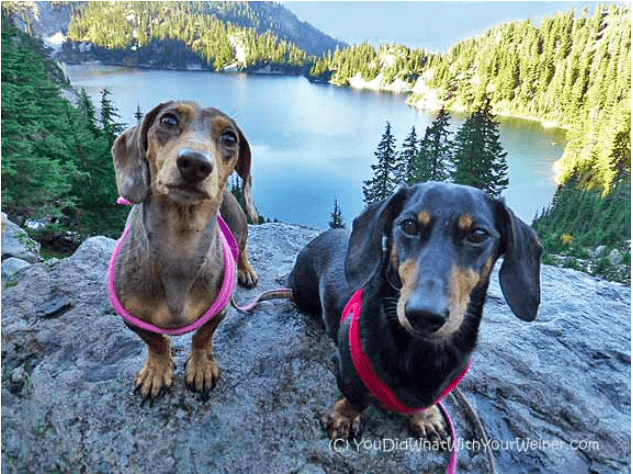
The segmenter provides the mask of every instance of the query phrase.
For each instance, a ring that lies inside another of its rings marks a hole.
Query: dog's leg
[[[433,405],[424,412],[411,415],[408,416],[410,428],[414,435],[419,438],[426,438],[433,441],[440,441],[448,438],[449,434],[443,417],[441,412],[437,406]]]
[[[239,283],[247,288],[252,288],[257,284],[258,280],[258,275],[252,266],[249,260],[246,244],[244,246],[241,250],[240,255],[238,261],[238,279]]]
[[[342,398],[334,404],[322,418],[322,422],[326,427],[327,432],[330,439],[356,439],[360,437],[361,433],[361,414],[346,398]]]
[[[148,358],[144,366],[135,379],[136,386],[135,391],[140,393],[144,400],[156,398],[161,395],[172,386],[173,380],[174,361],[171,352],[170,341],[167,336],[156,334],[133,326],[129,326],[134,332],[138,334],[147,345],[148,349]]]
[[[216,316],[209,322],[196,331],[192,339],[192,348],[191,355],[186,365],[185,382],[188,387],[193,391],[200,392],[203,398],[206,399],[209,393],[214,387],[220,376],[221,372],[215,361],[213,351],[213,335],[218,325],[224,317],[225,312]]]

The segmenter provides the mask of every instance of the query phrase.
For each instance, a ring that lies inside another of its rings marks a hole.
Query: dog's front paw
[[[449,433],[441,412],[437,406],[433,405],[424,412],[415,414],[409,416],[409,423],[411,431],[416,437],[429,439],[431,441],[439,441],[449,438]]]
[[[248,254],[245,248],[240,255],[238,262],[238,282],[243,286],[247,288],[251,288],[257,285],[258,281],[258,274],[252,266],[249,259]]]
[[[168,390],[173,385],[173,372],[175,364],[173,360],[170,352],[164,355],[150,355],[147,360],[143,368],[137,375],[135,381],[136,386],[135,392],[140,394],[143,398],[143,403],[149,399],[154,399],[160,396]]]
[[[328,436],[331,440],[340,439],[360,439],[362,432],[361,417],[361,413],[356,410],[345,397],[335,403],[325,414],[322,418],[322,422],[327,432]]]
[[[200,356],[193,353],[187,362],[186,366],[185,383],[192,391],[199,392],[206,401],[208,394],[215,386],[220,376],[221,372],[212,357],[210,358],[204,354]]]
[[[251,268],[244,270],[238,268],[238,282],[243,286],[247,288],[252,288],[257,285],[258,281],[258,275],[255,270],[251,266]]]

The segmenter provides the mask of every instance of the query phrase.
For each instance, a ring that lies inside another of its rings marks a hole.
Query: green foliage
[[[484,104],[477,108],[456,134],[453,146],[455,150],[452,160],[454,164],[454,171],[452,175],[452,180],[457,183],[473,186],[483,190],[489,194],[496,197],[508,186],[509,182],[507,175],[508,169],[506,158],[507,152],[503,151],[498,130],[498,125],[491,111],[490,101],[486,98]]]
[[[603,197],[599,191],[585,189],[579,185],[580,178],[573,179],[557,190],[551,206],[534,221],[533,226],[537,232],[545,250],[543,262],[551,264],[558,263],[554,255],[564,255],[563,266],[585,271],[589,270],[593,274],[620,281],[630,279],[631,200],[631,189],[630,174],[624,174],[618,181],[609,196]],[[593,268],[588,268],[578,262],[589,260],[598,246],[606,246],[605,255],[612,249],[617,249],[624,254],[622,265],[618,266],[612,264],[606,256],[599,259]]]
[[[80,42],[90,42],[93,46],[90,54],[97,59],[120,64],[175,68],[195,66],[212,70],[221,70],[233,64],[243,70],[253,70],[269,65],[287,72],[300,72],[309,70],[315,60],[309,60],[307,53],[289,41],[282,40],[268,31],[257,31],[257,19],[250,5],[226,4],[219,2],[85,2],[74,9],[69,28],[69,37],[75,44],[66,46],[66,54],[75,54]]]
[[[414,173],[414,168],[416,159],[420,153],[419,144],[415,127],[413,126],[410,133],[405,139],[403,143],[401,152],[398,154],[396,162],[396,179],[400,182],[411,184],[415,182]]]
[[[453,143],[451,139],[452,132],[448,131],[450,116],[442,107],[433,123],[427,128],[424,136],[420,143],[419,152],[413,161],[409,168],[409,172],[407,183],[412,184],[417,182],[434,181],[444,181],[448,179],[450,175],[449,165],[452,158],[452,153]]]
[[[337,198],[336,200],[335,198],[334,209],[330,215],[332,220],[328,223],[330,228],[336,229],[339,228],[347,228],[343,218],[342,212],[338,204]]]
[[[375,154],[378,163],[371,166],[374,173],[373,179],[363,182],[364,203],[369,204],[383,199],[390,195],[399,183],[412,184],[429,181],[450,181],[479,188],[496,198],[508,186],[506,154],[501,145],[498,128],[490,109],[490,104],[488,100],[475,110],[453,139],[449,130],[450,115],[442,108],[434,121],[426,130],[424,138],[418,143],[415,126],[404,141],[401,152],[395,153],[394,140],[389,122]]]
[[[77,109],[62,97],[63,75],[52,60],[47,58],[39,41],[19,31],[2,12],[2,209],[14,220],[23,225],[29,219],[39,220],[48,224],[44,232],[48,234],[71,231],[80,237],[97,233],[115,236],[124,220],[126,211],[115,204],[117,193],[110,151],[114,137],[122,127],[112,120],[116,115],[105,93],[102,103],[106,108],[101,117],[101,122],[97,124],[95,108],[84,91],[80,91]]]
[[[583,187],[601,189],[608,195],[617,178],[622,156],[611,153],[619,136],[630,132],[631,74],[631,11],[628,2],[615,5],[594,4],[593,15],[586,7],[578,17],[575,11],[563,13],[542,20],[537,27],[531,19],[500,24],[479,36],[458,43],[445,54],[430,54],[423,50],[411,50],[403,46],[383,45],[377,51],[370,45],[352,46],[322,59],[316,72],[320,75],[330,72],[334,83],[344,85],[357,73],[370,80],[382,73],[385,84],[399,78],[417,86],[407,101],[412,104],[428,99],[449,109],[468,110],[488,96],[492,108],[498,113],[535,118],[545,123],[558,125],[568,129],[568,143],[559,170],[559,180],[563,183],[581,173]]]
[[[396,158],[395,143],[395,139],[391,131],[391,125],[387,121],[386,129],[378,146],[377,150],[374,154],[378,163],[370,166],[374,172],[373,178],[364,182],[363,188],[364,202],[370,204],[384,199],[393,193],[397,183],[397,177],[399,173],[396,167],[397,163]]]
[[[598,191],[579,188],[577,180],[571,181],[558,189],[553,199],[552,205],[546,210],[534,221],[533,226],[551,251],[560,251],[565,247],[560,238],[564,234],[569,234],[573,239],[573,245],[580,247],[596,247],[600,245],[615,247],[622,246],[631,239],[631,188],[630,177],[622,179],[607,198],[603,198]]]

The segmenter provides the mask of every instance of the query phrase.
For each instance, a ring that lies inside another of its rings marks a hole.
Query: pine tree
[[[336,198],[335,197],[334,211],[330,214],[332,219],[329,223],[329,227],[334,229],[341,228],[346,228],[343,217],[342,212],[339,206]]]
[[[403,182],[407,184],[414,184],[412,179],[414,162],[419,153],[419,147],[417,135],[415,128],[415,126],[413,126],[410,133],[405,139],[403,143],[401,152],[397,155],[397,160],[395,165],[396,169],[396,178],[399,183]]]
[[[451,177],[454,182],[473,186],[483,190],[493,196],[499,196],[503,190],[507,188],[509,181],[507,177],[508,168],[506,158],[507,152],[503,151],[498,130],[498,123],[494,120],[495,116],[491,112],[490,98],[486,98],[485,102],[474,111],[457,133],[454,143],[454,154],[453,158],[454,170]]]
[[[420,141],[420,149],[419,154],[415,157],[411,171],[411,180],[407,184],[429,181],[446,181],[449,177],[449,164],[452,157],[452,143],[450,138],[452,134],[449,129],[450,116],[442,106],[436,118],[426,130],[424,138]]]
[[[109,98],[112,93],[107,87],[101,91],[101,111],[100,120],[102,128],[106,135],[113,141],[119,134],[123,132],[125,128],[124,124],[119,123],[115,121],[116,118],[120,118],[120,116],[116,110],[113,103]]]
[[[377,150],[374,154],[377,160],[377,164],[370,166],[374,172],[374,177],[370,180],[364,182],[363,191],[365,204],[370,204],[381,200],[391,195],[397,183],[395,176],[395,139],[391,132],[391,124],[387,122],[386,129],[380,142]]]
[[[86,90],[83,86],[79,93],[79,99],[78,106],[79,110],[83,115],[87,123],[87,125],[90,130],[95,137],[99,135],[99,130],[97,124],[95,107]]]
[[[137,121],[137,124],[141,124],[140,123],[144,115],[141,110],[140,105],[137,105],[137,109],[134,115]]]

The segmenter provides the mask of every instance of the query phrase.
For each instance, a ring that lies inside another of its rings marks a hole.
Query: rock
[[[110,308],[104,279],[115,241],[100,237],[86,240],[73,256],[51,265],[36,263],[15,274],[16,285],[2,290],[2,473],[140,472],[165,473],[220,472],[290,472],[445,473],[449,454],[432,452],[410,438],[404,417],[370,407],[361,444],[332,445],[327,439],[318,419],[339,396],[329,357],[335,348],[316,318],[297,313],[291,301],[268,301],[247,315],[231,309],[215,334],[216,359],[224,373],[206,403],[185,387],[182,368],[188,356],[191,335],[172,338],[177,365],[173,389],[151,406],[133,394],[134,378],[146,359],[146,347]],[[494,273],[471,372],[462,384],[462,390],[479,414],[491,438],[500,474],[573,472],[611,474],[631,471],[630,350],[630,286],[601,281],[576,271],[544,266],[542,272],[543,302],[537,319],[530,324],[516,319],[506,305]],[[249,251],[261,283],[253,290],[237,289],[238,303],[248,302],[261,292],[283,285],[298,252],[318,231],[298,226],[268,224],[250,228]],[[445,402],[456,426],[460,449],[458,473],[488,472],[482,445],[473,443],[474,429],[451,397]],[[405,440],[406,449],[390,449],[400,441]]]
[[[596,248],[594,252],[594,257],[596,258],[600,258],[605,254],[606,250],[606,246],[602,245]]]
[[[10,257],[2,261],[1,266],[1,277],[3,282],[12,276],[17,272],[23,268],[31,265],[30,263],[18,258]]]
[[[40,260],[39,252],[40,246],[38,243],[28,237],[27,233],[17,225],[8,220],[6,214],[2,213],[1,255],[1,261],[12,257],[20,259],[30,263],[35,263]]]
[[[623,258],[621,254],[618,249],[614,249],[609,253],[608,258],[609,262],[613,265],[618,265],[622,262]]]

